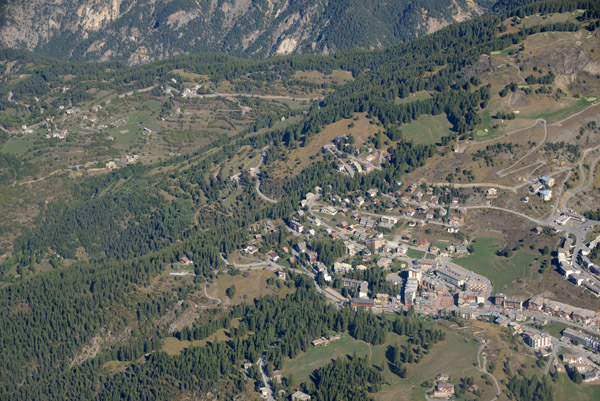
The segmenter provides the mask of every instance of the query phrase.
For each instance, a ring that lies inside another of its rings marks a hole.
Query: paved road
[[[333,150],[334,145],[330,144],[324,146],[324,148],[330,152],[342,165],[349,175],[353,178],[354,176],[354,172],[353,168],[345,163],[342,159],[338,157],[337,153]]]
[[[275,398],[273,396],[273,390],[271,386],[270,381],[265,369],[266,365],[265,360],[265,355],[263,354],[258,362],[261,374],[263,385],[267,392],[267,398],[266,396],[267,401],[275,401]]]
[[[277,201],[273,199],[268,197],[261,192],[260,188],[261,184],[260,175],[260,168],[263,163],[265,155],[266,152],[270,145],[268,145],[262,150],[261,157],[261,158],[255,170],[256,172],[256,190],[259,196],[264,200],[270,203],[277,203]]]

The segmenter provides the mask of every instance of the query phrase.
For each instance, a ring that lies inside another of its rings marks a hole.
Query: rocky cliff
[[[486,12],[493,5],[490,0],[219,0],[35,0],[25,2],[21,0],[0,0],[1,7],[0,26],[0,46],[38,51],[65,59],[86,60],[103,60],[116,59],[137,63],[184,53],[215,51],[254,57],[296,53],[324,53],[355,47],[374,48],[408,40],[433,31],[455,21],[461,21]]]

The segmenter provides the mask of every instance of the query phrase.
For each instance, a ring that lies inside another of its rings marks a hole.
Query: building
[[[304,229],[303,225],[301,224],[297,221],[294,220],[289,223],[290,228],[294,231],[298,233],[302,233]]]
[[[418,279],[408,278],[405,283],[404,292],[404,304],[407,305],[413,305],[416,298],[416,294],[418,286]]]
[[[381,222],[386,224],[393,225],[397,224],[398,220],[396,217],[388,216],[382,216],[381,218]]]
[[[433,397],[433,398],[448,399],[453,396],[455,391],[454,389],[454,385],[449,383],[437,383],[434,390]]]
[[[579,330],[576,330],[568,328],[563,330],[563,336],[571,340],[571,341],[575,341],[581,344],[585,347],[595,350],[600,350],[600,340],[593,336],[587,334]]]
[[[503,306],[505,309],[509,309],[522,310],[523,302],[522,298],[516,297],[508,297],[506,298],[505,298]]]
[[[184,256],[185,257],[180,258],[179,260],[179,264],[182,266],[193,266],[194,264],[194,262],[188,258]]]
[[[541,348],[545,348],[551,346],[551,335],[544,333],[537,333],[533,334],[525,334],[525,343],[535,350],[537,350]]]
[[[293,401],[309,401],[311,398],[311,396],[298,390],[292,394],[291,399]]]
[[[350,305],[355,308],[360,307],[370,308],[374,308],[375,306],[375,301],[371,299],[352,298],[350,302]]]
[[[551,177],[543,176],[539,179],[542,184],[548,187],[550,187],[554,186],[555,182],[555,179]]]
[[[277,271],[277,277],[282,280],[286,280],[286,275],[285,271],[281,270]]]
[[[499,293],[494,296],[494,305],[497,306],[504,306],[504,301],[506,297],[503,293]]]
[[[563,362],[567,364],[578,363],[582,363],[583,361],[583,356],[579,354],[564,354],[562,357]]]
[[[497,189],[493,188],[489,188],[486,192],[486,197],[489,198],[493,198],[497,197]]]
[[[544,190],[539,191],[539,195],[542,197],[543,201],[550,201],[552,198],[552,190],[548,189],[544,189]]]

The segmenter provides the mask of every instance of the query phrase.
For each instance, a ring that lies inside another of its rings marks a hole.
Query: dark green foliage
[[[325,366],[314,371],[311,378],[314,384],[315,389],[310,393],[316,399],[326,401],[349,400],[373,400],[368,394],[370,392],[377,392],[381,387],[384,381],[382,374],[372,367],[366,357],[358,357],[355,355],[348,359],[338,359]]]

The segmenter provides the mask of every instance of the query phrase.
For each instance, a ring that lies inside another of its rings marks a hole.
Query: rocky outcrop
[[[216,51],[245,56],[264,57],[277,54],[309,53],[326,53],[352,47],[380,47],[421,36],[454,22],[481,14],[486,10],[490,0],[440,0],[434,9],[428,9],[426,0],[399,1],[394,3],[377,0],[365,3],[351,0],[101,0],[5,0],[0,21],[0,46],[38,51],[65,59],[96,60],[121,59],[133,64],[184,53]]]

